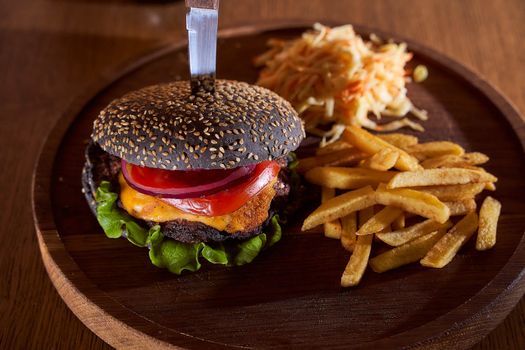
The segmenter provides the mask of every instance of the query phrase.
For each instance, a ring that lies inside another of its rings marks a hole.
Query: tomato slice
[[[249,177],[256,165],[251,165],[239,167],[233,169],[191,170],[184,171],[178,170],[168,170],[143,167],[131,164],[122,160],[122,172],[129,185],[139,192],[146,194],[164,198],[192,198],[202,196],[210,195],[241,181],[244,178]]]
[[[210,170],[172,171],[141,167],[127,163],[123,161],[122,166],[124,177],[130,186],[136,190],[148,195],[154,196],[168,204],[188,213],[209,216],[218,216],[228,214],[238,209],[258,193],[278,175],[280,167],[276,161],[264,161],[255,165],[228,170]]]
[[[231,186],[219,192],[210,195],[193,198],[186,198],[182,199],[174,198],[158,198],[161,200],[183,211],[194,214],[209,216],[219,216],[231,213],[243,206],[247,201],[256,195],[278,175],[280,168],[279,164],[274,161],[264,161],[256,165],[250,176]]]
[[[132,165],[130,172],[134,180],[149,187],[160,189],[173,188],[182,188],[198,186],[204,184],[214,182],[226,177],[237,169],[217,170],[191,170],[187,171],[177,170],[172,171],[138,166]]]

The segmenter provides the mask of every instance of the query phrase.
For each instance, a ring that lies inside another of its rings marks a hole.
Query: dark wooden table
[[[60,349],[85,348],[104,349],[109,347],[86,328],[69,310],[55,291],[45,272],[39,253],[31,215],[30,188],[32,169],[45,136],[70,103],[104,75],[118,68],[133,58],[184,37],[184,8],[182,2],[153,1],[23,0],[16,1],[0,0],[0,163],[3,168],[0,175],[0,349],[59,348]],[[479,73],[505,94],[521,113],[525,115],[525,95],[523,91],[525,52],[525,2],[521,0],[369,0],[365,1],[223,0],[221,5],[220,28],[249,23],[290,19],[303,19],[315,21],[339,21],[360,24],[395,33],[421,42],[456,59]],[[525,299],[523,299],[507,319],[474,349],[525,349]]]

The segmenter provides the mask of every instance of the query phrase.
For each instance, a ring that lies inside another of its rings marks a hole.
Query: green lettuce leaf
[[[97,211],[97,219],[107,237],[112,238],[126,237],[132,243],[140,247],[148,247],[151,263],[160,268],[167,268],[171,273],[180,274],[185,270],[194,272],[201,268],[200,257],[211,263],[229,266],[239,266],[249,263],[255,259],[261,251],[271,246],[280,240],[282,235],[279,216],[275,215],[270,219],[269,232],[259,234],[244,241],[226,241],[222,243],[204,243],[188,244],[176,241],[163,236],[159,225],[155,225],[148,230],[140,225],[128,214],[117,206],[118,194],[111,191],[111,186],[109,182],[103,181],[96,191]]]
[[[162,268],[167,268],[171,273],[180,274],[185,270],[193,272],[199,270],[201,266],[199,259],[199,256],[204,245],[204,243],[192,244],[185,244],[169,239],[165,239],[159,244],[150,248],[149,255],[150,259],[155,266]]]
[[[202,257],[212,264],[219,264],[228,266],[231,259],[229,252],[228,253],[222,243],[214,247],[210,245],[205,245],[201,253]]]
[[[290,152],[287,157],[288,159],[288,163],[287,167],[291,170],[295,170],[297,167],[299,163],[299,161],[295,152]]]
[[[154,225],[156,226],[151,227],[148,233],[148,236],[146,242],[147,247],[150,249],[160,244],[164,238],[160,230],[160,226],[158,225]]]
[[[97,189],[96,193],[97,209],[97,219],[104,231],[107,237],[112,238],[117,238],[124,236],[132,243],[140,247],[145,247],[148,236],[148,230],[137,224],[131,216],[124,211],[117,207],[116,203],[118,198],[118,195],[110,190],[111,184],[104,180]]]
[[[249,263],[255,259],[260,252],[266,245],[267,239],[266,234],[262,233],[238,244],[238,251],[234,259],[234,265],[240,266]]]
[[[273,231],[267,243],[265,248],[268,248],[272,246],[280,240],[282,236],[282,230],[280,224],[280,220],[279,215],[274,215],[271,220],[270,223]]]

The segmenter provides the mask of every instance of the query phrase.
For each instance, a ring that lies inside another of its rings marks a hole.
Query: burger
[[[195,271],[199,269],[202,261],[230,266],[240,265],[251,262],[260,252],[277,242],[281,236],[280,224],[293,207],[297,182],[293,153],[304,137],[304,129],[301,121],[290,104],[276,94],[264,88],[237,81],[216,80],[214,92],[192,92],[189,81],[180,81],[147,87],[127,94],[113,101],[95,118],[91,139],[85,152],[86,160],[82,175],[83,190],[89,205],[106,235],[111,238],[126,237],[133,245],[149,248],[149,256],[153,264],[179,274],[184,270]]]

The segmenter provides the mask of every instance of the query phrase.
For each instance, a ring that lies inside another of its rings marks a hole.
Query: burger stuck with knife
[[[83,191],[92,210],[107,236],[111,238],[125,237],[136,246],[149,248],[149,255],[153,264],[179,274],[184,270],[195,271],[200,268],[202,259],[214,264],[233,266],[251,262],[260,252],[277,242],[281,236],[280,224],[293,206],[293,197],[298,184],[293,153],[304,137],[304,129],[301,121],[290,104],[276,94],[264,88],[237,81],[215,80],[215,63],[217,20],[216,2],[211,2],[210,8],[191,8],[187,15],[191,80],[152,86],[131,92],[112,102],[99,114],[94,123],[91,142],[86,149],[86,161],[82,175]]]

